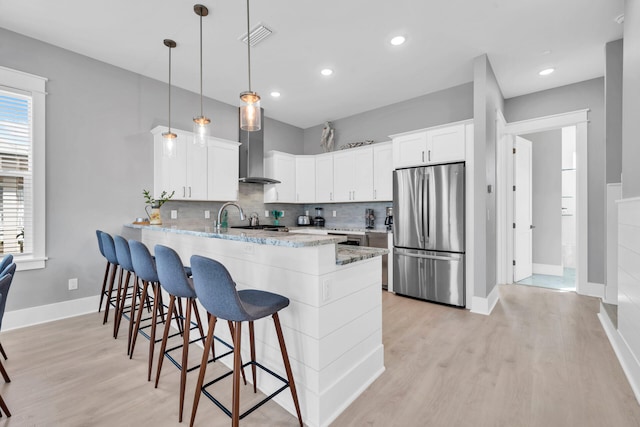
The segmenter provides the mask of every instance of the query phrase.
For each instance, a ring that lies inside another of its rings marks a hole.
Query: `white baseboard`
[[[604,298],[605,294],[605,284],[588,282],[587,281],[586,285],[582,286],[579,293],[582,295],[592,296],[595,297]]]
[[[601,305],[600,311],[597,315],[621,365],[629,383],[639,404],[640,404],[640,363],[636,358],[629,348],[626,342],[611,322],[608,316],[603,313],[604,309]]]
[[[34,325],[85,314],[98,311],[99,295],[66,301],[58,303],[5,312],[3,320],[3,330],[11,330]]]
[[[558,276],[564,276],[564,270],[562,265],[552,265],[546,264],[532,263],[532,269],[534,274],[538,274]]]
[[[489,315],[497,303],[499,298],[498,285],[495,285],[490,293],[486,298],[474,296],[472,301],[472,305],[471,312],[478,314]]]

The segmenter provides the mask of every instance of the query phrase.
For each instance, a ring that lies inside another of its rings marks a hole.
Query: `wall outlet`
[[[331,297],[331,280],[327,280],[329,279],[323,281],[322,286],[322,301],[327,301],[332,298]]]
[[[171,219],[177,219],[178,216],[177,211],[178,210],[171,210]]]
[[[209,210],[205,210],[204,213],[204,218],[206,219],[210,219],[210,212]]]
[[[78,288],[78,280],[77,278],[73,278],[68,280],[68,289],[71,290],[77,290]]]
[[[337,211],[335,210],[332,211],[332,216],[335,217],[337,216]]]
[[[309,211],[307,210],[305,210],[305,215],[309,215]]]
[[[265,218],[268,218],[270,214],[268,210],[265,210]]]
[[[285,211],[283,210],[284,211],[280,211],[280,216],[282,219],[285,215]]]

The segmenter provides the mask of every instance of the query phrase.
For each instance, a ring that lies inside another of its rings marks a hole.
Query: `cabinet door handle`
[[[378,190],[374,189],[374,193],[373,196],[374,200],[377,199],[377,191]]]
[[[431,150],[428,150],[428,161],[431,161]]]
[[[426,161],[425,160],[424,155],[424,151],[421,152],[422,158],[422,162]]]
[[[333,201],[333,194],[331,191],[330,194],[329,200]]]
[[[189,198],[193,197],[192,196],[192,188],[193,187],[189,186]]]
[[[277,190],[276,192],[276,201],[280,200],[279,199],[279,194]]]
[[[187,187],[183,186],[183,198],[187,197],[186,196],[186,188]]]

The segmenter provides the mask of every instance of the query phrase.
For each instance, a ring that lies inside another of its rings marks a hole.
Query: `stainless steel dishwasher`
[[[366,232],[366,236],[368,237],[368,246],[370,247],[383,248],[388,249],[388,234],[385,232]],[[388,255],[382,255],[382,289],[388,289]]]

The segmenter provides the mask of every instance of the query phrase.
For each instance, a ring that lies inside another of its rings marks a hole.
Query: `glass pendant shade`
[[[177,147],[176,148],[177,139],[177,135],[169,130],[168,132],[161,133],[164,140],[163,153],[164,157],[172,158],[176,157]]]
[[[257,131],[261,129],[260,99],[260,96],[254,92],[243,92],[240,96],[242,103],[240,107],[240,126],[242,130],[249,131]]]
[[[194,125],[193,127],[194,139],[193,143],[202,146],[206,146],[209,134],[209,125],[211,121],[210,119],[204,116],[199,116],[193,118]]]

